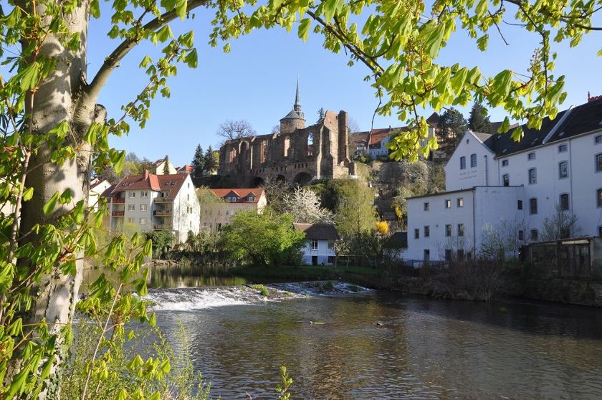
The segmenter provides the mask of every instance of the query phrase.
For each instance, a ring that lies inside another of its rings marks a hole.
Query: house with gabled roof
[[[126,222],[138,225],[142,232],[153,230],[164,230],[171,231],[179,242],[185,241],[189,232],[199,233],[200,206],[189,174],[154,175],[145,170],[143,174],[126,176],[109,191],[105,193],[109,200],[110,219],[109,224],[111,230],[117,230]]]
[[[200,222],[201,229],[218,230],[224,226],[229,225],[232,218],[237,212],[244,211],[253,211],[259,214],[262,213],[267,204],[265,192],[263,188],[236,188],[212,189],[198,188],[196,194],[203,198]]]
[[[577,220],[575,226],[562,234],[566,237],[602,236],[602,99],[593,98],[587,103],[562,111],[553,120],[545,118],[540,129],[533,129],[523,125],[524,136],[518,143],[512,139],[512,132],[494,135],[471,132],[465,134],[445,167],[447,192],[408,198],[408,249],[405,258],[425,261],[459,259],[473,255],[481,249],[491,232],[503,233],[514,245],[515,254],[520,246],[543,240],[544,223],[560,211]]]
[[[315,224],[303,223],[294,223],[294,228],[299,231],[304,232],[306,241],[301,251],[304,263],[310,265],[334,265],[336,256],[335,243],[340,238],[334,224],[319,223]]]

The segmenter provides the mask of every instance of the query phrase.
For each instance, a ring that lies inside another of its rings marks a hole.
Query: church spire
[[[294,110],[298,112],[301,112],[300,96],[299,83],[299,78],[297,77],[296,93],[294,106]]]

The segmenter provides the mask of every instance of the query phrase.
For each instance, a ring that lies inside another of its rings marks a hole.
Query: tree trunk
[[[27,173],[26,186],[34,189],[33,199],[24,203],[21,216],[20,237],[29,232],[35,224],[53,223],[56,216],[64,212],[81,200],[87,201],[91,150],[89,146],[81,147],[80,140],[94,119],[94,107],[78,101],[86,79],[86,53],[89,7],[88,1],[83,1],[75,12],[64,16],[70,31],[80,35],[81,46],[79,50],[74,52],[66,48],[57,37],[50,35],[44,41],[39,55],[56,59],[56,69],[42,82],[35,93],[30,93],[26,101],[27,129],[34,133],[45,134],[65,120],[70,124],[70,145],[75,147],[79,145],[77,157],[60,165],[50,162],[52,150],[48,144],[44,144],[32,157]],[[66,349],[60,338],[59,332],[62,326],[71,322],[82,278],[83,260],[79,256],[75,276],[63,274],[56,270],[43,278],[33,290],[36,301],[25,323],[37,324],[44,318],[49,325],[50,332],[58,336],[57,350],[54,362],[54,368],[44,386],[40,399],[53,399],[60,398],[61,365],[66,355]],[[66,190],[70,190],[73,196],[73,203],[62,206],[48,216],[43,214],[42,207],[56,192],[62,193]],[[30,12],[45,16],[45,5],[39,3],[33,5],[37,10],[31,9],[32,5],[27,3]],[[40,246],[39,239],[30,234],[24,239]],[[34,264],[29,268],[37,268]]]

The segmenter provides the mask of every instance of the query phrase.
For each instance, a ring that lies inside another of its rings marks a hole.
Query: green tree
[[[449,154],[454,150],[464,134],[466,133],[468,127],[465,119],[461,112],[452,107],[446,110],[441,116],[438,126],[442,140],[442,150]]]
[[[217,170],[219,161],[218,158],[218,153],[213,150],[211,146],[209,146],[204,156],[203,168],[204,172],[210,175],[215,171]]]
[[[468,127],[471,131],[484,133],[491,134],[495,133],[492,126],[488,116],[487,115],[487,108],[483,107],[481,103],[475,102],[470,112],[468,123]]]
[[[205,162],[205,156],[202,148],[200,144],[198,144],[195,151],[193,159],[191,164],[194,168],[193,174],[195,177],[199,177],[203,175],[204,166]]]
[[[366,232],[372,232],[375,228],[375,224],[378,220],[376,216],[376,210],[374,204],[374,191],[361,181],[348,179],[350,180],[333,180],[329,185],[334,193],[334,197],[336,202],[334,219],[338,231],[341,236],[356,236]]]
[[[172,232],[169,231],[159,230],[157,231],[149,231],[144,234],[147,240],[152,241],[152,257],[158,259],[163,258],[165,254],[168,250],[172,248],[175,243],[176,239]]]
[[[304,233],[297,231],[293,228],[293,217],[287,214],[278,215],[267,212],[261,214],[251,211],[242,211],[235,214],[230,224],[224,229],[223,240],[225,248],[235,260],[251,263],[257,265],[278,265],[292,261],[297,255],[304,242]]]

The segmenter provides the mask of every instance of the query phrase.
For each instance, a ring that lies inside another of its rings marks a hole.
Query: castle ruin
[[[228,140],[220,148],[219,174],[230,178],[238,187],[260,186],[274,178],[292,185],[305,185],[319,179],[343,178],[355,173],[354,166],[349,157],[348,148],[348,117],[346,111],[341,111],[337,114],[328,110],[317,124],[305,127],[306,121],[300,103],[298,82],[293,110],[280,120],[280,133]]]

